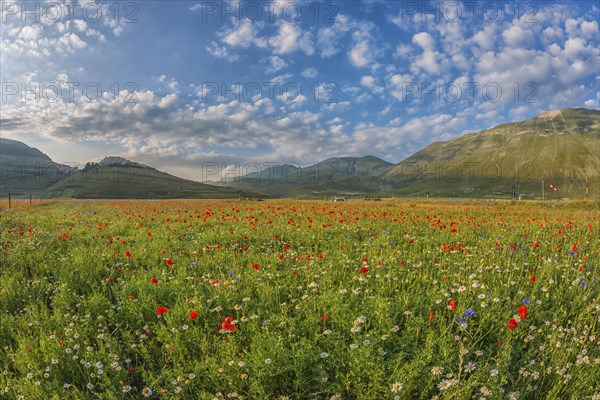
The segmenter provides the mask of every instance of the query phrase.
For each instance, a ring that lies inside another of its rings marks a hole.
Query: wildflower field
[[[559,205],[552,207],[538,203],[458,204],[393,200],[348,202],[290,201],[74,201],[13,204],[11,210],[2,202],[0,281],[0,399],[172,399],[600,399],[600,234],[600,213],[597,207]]]

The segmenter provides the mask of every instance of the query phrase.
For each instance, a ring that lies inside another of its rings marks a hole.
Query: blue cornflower
[[[464,315],[466,316],[464,317],[470,318],[468,317],[473,317],[475,313],[474,312],[472,309],[468,308],[467,310],[466,308]]]

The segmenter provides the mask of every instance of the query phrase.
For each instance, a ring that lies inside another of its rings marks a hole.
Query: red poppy
[[[534,283],[535,283],[537,279],[536,278],[533,274],[530,278],[531,282]]]
[[[260,270],[259,264],[257,263],[253,263],[252,266],[252,268],[258,271]]]
[[[449,301],[448,308],[453,311],[456,309],[457,305],[457,304],[456,300],[452,299]]]
[[[127,258],[131,258],[132,257],[132,253],[128,251],[127,252],[126,250],[125,255]]]
[[[429,323],[432,323],[434,319],[435,315],[435,312],[434,311],[430,311],[429,316],[429,320],[428,318]]]
[[[509,320],[508,324],[508,328],[511,329],[515,329],[517,327],[518,323],[516,319],[513,318]]]
[[[194,310],[192,310],[189,315],[189,318],[192,320],[196,320],[198,316],[198,313]]]
[[[367,267],[362,267],[361,270],[362,274],[367,274],[369,272],[369,268]]]
[[[152,234],[149,230],[147,233],[148,238],[149,237],[153,235]]]
[[[323,313],[320,319],[323,321],[326,321],[329,317],[328,313],[324,312],[326,313]]]
[[[227,332],[235,332],[237,331],[237,327],[233,324],[231,322],[233,321],[233,317],[229,316],[228,317],[227,316],[222,324],[221,322],[221,327],[222,331]]]
[[[527,307],[526,305],[522,305],[518,307],[518,312],[522,320],[527,318]]]
[[[533,245],[534,250],[535,248],[539,247],[540,244],[539,241],[536,241]]]
[[[173,260],[169,258],[170,259],[166,259],[166,261],[165,261],[168,266],[173,266],[174,264]]]
[[[284,244],[283,248],[285,249],[289,249],[291,247],[290,244],[286,243],[287,244]]]
[[[157,284],[159,282],[157,278],[153,277],[150,279],[150,283],[153,284]]]
[[[164,306],[161,306],[156,309],[156,313],[159,315],[163,315],[170,310],[168,308]]]
[[[283,260],[285,256],[282,252],[279,256],[279,259],[282,260]]]

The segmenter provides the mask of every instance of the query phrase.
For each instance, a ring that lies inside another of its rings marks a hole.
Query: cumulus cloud
[[[246,18],[244,19],[233,27],[221,33],[222,41],[230,46],[246,48],[255,42],[258,32],[263,24],[256,22],[256,23]]]
[[[438,75],[446,71],[450,66],[449,60],[441,53],[436,50],[436,43],[432,35],[427,32],[420,32],[415,34],[412,39],[413,43],[421,47],[423,51],[422,54],[415,59],[411,67],[412,73],[417,73],[421,70],[434,75]]]
[[[277,56],[270,56],[267,60],[267,65],[265,69],[266,73],[271,73],[276,72],[288,66],[287,62],[281,58]]]
[[[375,77],[368,75],[361,77],[361,85],[362,85],[368,88],[374,93],[378,94],[383,92],[384,88],[380,86],[377,85]]]
[[[308,55],[312,55],[314,51],[312,40],[312,36],[310,32],[303,32],[301,28],[294,24],[285,21],[280,23],[277,35],[271,37],[268,41],[269,44],[273,49],[276,54],[289,54],[299,50]]]
[[[316,76],[317,74],[317,70],[314,68],[305,68],[301,73],[302,76],[306,78],[312,78]]]

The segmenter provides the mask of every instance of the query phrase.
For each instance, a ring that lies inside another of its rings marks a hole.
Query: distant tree
[[[96,167],[99,164],[95,162],[87,162],[83,169],[83,171],[87,171],[91,169]]]

